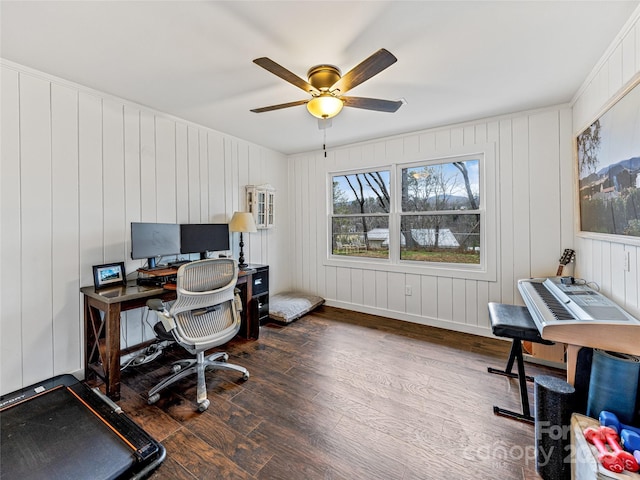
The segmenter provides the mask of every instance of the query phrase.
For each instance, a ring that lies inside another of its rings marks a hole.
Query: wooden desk
[[[104,380],[107,394],[113,400],[120,400],[120,357],[143,348],[154,343],[154,339],[135,345],[123,350],[120,345],[121,331],[121,312],[144,307],[149,299],[159,298],[165,301],[175,300],[176,291],[160,287],[142,286],[137,285],[134,280],[125,286],[121,286],[97,290],[92,286],[87,286],[80,289],[84,296],[85,366],[85,379],[93,378],[97,375]],[[241,314],[242,322],[239,336],[249,339],[257,339],[259,334],[259,318],[254,304],[253,291],[253,276],[257,269],[265,266],[253,266],[239,272],[237,285],[240,290],[243,307]]]

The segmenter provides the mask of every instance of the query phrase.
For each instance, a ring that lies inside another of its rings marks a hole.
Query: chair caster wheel
[[[148,404],[151,405],[155,403],[159,400],[160,396],[157,392],[156,394],[152,395],[148,398]]]
[[[171,368],[172,373],[174,373],[174,374],[178,372],[182,369],[182,366],[178,364],[174,364]]]
[[[245,375],[244,373],[242,378],[245,382],[246,381],[248,380],[250,376],[249,373],[246,373]]]
[[[209,408],[210,402],[207,398],[203,402],[198,405],[198,410],[201,412],[203,412]]]
[[[229,357],[228,354],[225,353],[222,357],[220,357],[219,361],[223,362],[227,362]]]

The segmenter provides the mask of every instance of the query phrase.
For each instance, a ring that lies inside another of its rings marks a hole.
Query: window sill
[[[333,256],[323,261],[324,266],[354,269],[382,271],[440,277],[455,278],[493,282],[497,281],[496,267],[488,268],[482,265],[468,265],[444,264],[440,265],[430,264],[416,264],[416,262],[404,261],[397,263],[393,263],[389,260],[376,259],[372,258],[345,258]]]

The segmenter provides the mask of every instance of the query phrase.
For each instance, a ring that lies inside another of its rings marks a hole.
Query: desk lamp
[[[243,238],[243,233],[253,233],[257,232],[255,221],[252,213],[246,212],[234,212],[233,216],[229,225],[229,230],[232,232],[240,232],[240,240],[239,244],[240,248],[238,268],[244,268],[248,266],[248,264],[244,262],[244,254],[243,249],[244,245]]]

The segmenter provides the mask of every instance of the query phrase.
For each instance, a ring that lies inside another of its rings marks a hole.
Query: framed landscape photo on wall
[[[593,123],[578,134],[575,143],[578,174],[578,192],[580,231],[583,233],[601,235],[619,235],[640,241],[640,77],[636,77],[631,83]]]
[[[106,264],[93,266],[94,284],[96,290],[107,287],[120,286],[126,285],[126,279],[124,262],[120,262],[116,263]]]

